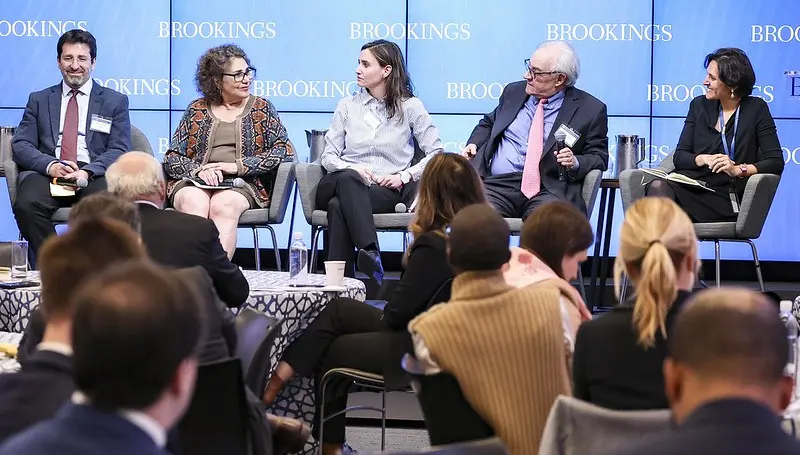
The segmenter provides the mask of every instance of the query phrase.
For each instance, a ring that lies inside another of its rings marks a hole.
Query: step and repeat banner
[[[720,46],[741,47],[749,54],[758,76],[754,95],[765,99],[775,117],[787,165],[768,223],[758,245],[763,260],[800,261],[800,237],[787,235],[800,210],[796,195],[800,189],[800,22],[796,0],[762,0],[756,8],[743,0],[708,0],[701,5],[691,0],[499,0],[490,4],[477,0],[295,0],[290,2],[274,0],[139,0],[134,3],[117,0],[52,1],[5,0],[0,3],[0,57],[6,64],[0,75],[0,125],[17,125],[29,93],[61,82],[56,60],[56,42],[62,33],[75,27],[93,32],[99,44],[94,81],[129,96],[132,122],[146,134],[159,157],[166,151],[173,130],[187,104],[199,96],[193,80],[198,57],[209,47],[231,42],[243,47],[259,74],[252,91],[273,101],[302,159],[309,157],[304,130],[327,128],[337,101],[357,90],[354,73],[361,44],[380,38],[397,42],[404,51],[417,94],[434,117],[448,153],[460,150],[480,117],[494,108],[505,84],[522,79],[524,61],[541,41],[557,39],[571,42],[581,58],[581,75],[577,85],[608,104],[611,167],[617,134],[636,134],[647,138],[649,162],[656,164],[674,149],[691,99],[704,93],[704,56]],[[6,196],[0,193],[0,240],[14,239],[18,234]],[[278,228],[279,246],[286,248],[292,229],[311,234],[296,200],[296,216]],[[722,255],[727,259],[748,259],[749,248],[726,244]],[[400,251],[400,235],[381,234],[382,249]],[[253,246],[248,231],[240,231],[240,247]],[[623,218],[619,200],[615,220],[615,232]],[[703,256],[708,257],[712,249],[703,247]]]

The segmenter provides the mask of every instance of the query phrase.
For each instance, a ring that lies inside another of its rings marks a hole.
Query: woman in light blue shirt
[[[362,46],[356,71],[357,82],[362,91],[339,101],[326,137],[326,145],[320,161],[327,172],[318,185],[315,203],[318,208],[327,210],[329,235],[328,260],[347,260],[346,276],[354,276],[353,251],[358,248],[358,269],[379,283],[384,276],[372,213],[393,213],[398,202],[410,207],[416,195],[416,182],[420,177],[428,160],[435,154],[443,151],[438,131],[420,100],[413,95],[413,88],[399,47],[393,42],[378,40]]]

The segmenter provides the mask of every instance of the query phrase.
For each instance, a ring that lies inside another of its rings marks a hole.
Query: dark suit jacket
[[[624,410],[662,409],[669,407],[664,388],[663,363],[667,355],[667,342],[657,331],[654,347],[645,349],[637,343],[637,335],[633,328],[633,304],[627,303],[614,308],[606,314],[580,325],[576,338],[573,362],[574,397],[606,408]],[[668,334],[674,320],[690,293],[681,290],[667,315],[666,325]]]
[[[0,455],[50,455],[54,454],[65,455],[163,455],[167,453],[158,447],[148,434],[115,412],[105,412],[86,405],[77,405],[70,403],[63,407],[54,419],[39,424],[9,440],[0,450]]]
[[[249,285],[241,270],[229,260],[219,240],[219,233],[213,222],[207,219],[171,210],[161,210],[147,204],[139,204],[141,220],[141,238],[147,248],[150,258],[160,264],[180,268],[199,266],[203,267],[212,279],[218,295],[229,307],[238,307],[245,302],[249,294]]]
[[[540,167],[542,186],[560,199],[570,201],[585,212],[585,206],[581,192],[581,182],[589,171],[595,169],[606,170],[608,163],[608,144],[607,109],[604,103],[584,91],[572,87],[565,90],[565,98],[544,146]],[[498,106],[480,121],[471,134],[468,143],[475,144],[479,150],[472,161],[479,174],[483,177],[491,175],[491,165],[505,131],[514,120],[529,96],[525,91],[526,81],[518,81],[507,85],[501,95]],[[558,181],[558,164],[554,156],[555,146],[554,133],[562,123],[579,132],[581,136],[572,148],[580,164],[577,171],[569,172],[567,182]]]
[[[101,86],[95,82],[90,93],[86,129],[86,142],[91,162],[82,168],[97,177],[103,176],[107,168],[122,154],[131,149],[131,130],[127,96],[115,91]],[[62,96],[62,83],[31,94],[22,119],[12,141],[13,160],[18,164],[20,171],[31,170],[47,176],[46,168],[55,158],[55,149],[58,142]],[[110,134],[90,130],[91,118],[95,114],[112,120]]]
[[[800,442],[785,432],[781,426],[780,417],[763,405],[744,399],[722,399],[705,404],[698,408],[675,430],[664,432],[626,450],[617,450],[607,455],[637,455],[641,454],[654,455],[787,455],[800,453]]]
[[[706,181],[711,187],[723,192],[726,198],[731,179],[724,173],[715,174],[706,166],[698,167],[695,162],[696,155],[724,153],[720,133],[715,129],[719,122],[719,101],[709,100],[701,95],[692,100],[673,160],[677,171],[690,177]],[[782,174],[785,164],[774,121],[767,104],[762,98],[748,96],[742,99],[740,104],[739,123],[735,139],[734,162],[742,164],[753,164],[762,173]],[[730,146],[733,135],[735,116],[731,116],[726,125],[726,138]],[[744,189],[747,179],[735,179],[734,183],[741,197]]]
[[[234,317],[223,302],[219,299],[209,276],[201,266],[175,270],[174,274],[193,284],[200,295],[206,316],[206,323],[205,338],[201,341],[199,363],[210,363],[226,359],[235,356],[237,342]]]
[[[39,350],[31,354],[19,372],[0,375],[0,443],[17,433],[41,421],[52,418],[63,404],[68,401],[75,388],[72,358],[53,351]]]

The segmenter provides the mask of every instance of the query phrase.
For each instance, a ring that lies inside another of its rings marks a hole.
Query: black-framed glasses
[[[533,78],[538,80],[541,76],[555,74],[559,74],[559,71],[538,71],[533,68],[530,64],[530,59],[525,59],[524,62],[525,69],[529,75]]]
[[[238,83],[243,81],[246,76],[251,80],[256,78],[256,74],[257,72],[256,68],[252,67],[248,67],[245,71],[239,71],[235,73],[222,73],[223,75],[232,77],[234,81]]]

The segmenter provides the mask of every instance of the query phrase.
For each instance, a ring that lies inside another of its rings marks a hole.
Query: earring
[[[735,95],[734,94],[734,90],[731,90],[730,98],[733,99],[734,99]]]

